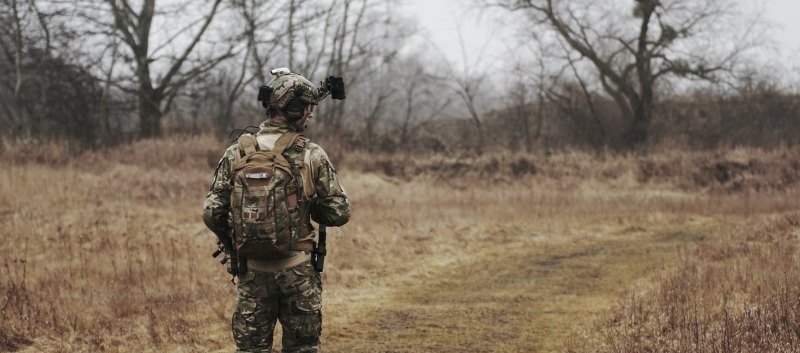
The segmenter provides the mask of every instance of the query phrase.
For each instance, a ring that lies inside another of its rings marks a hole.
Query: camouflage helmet
[[[269,97],[264,97],[262,102],[265,107],[271,106],[283,111],[289,101],[295,98],[306,104],[317,104],[319,100],[318,94],[319,90],[314,84],[304,77],[298,74],[290,72],[287,68],[274,70],[276,77],[266,85],[270,91]]]

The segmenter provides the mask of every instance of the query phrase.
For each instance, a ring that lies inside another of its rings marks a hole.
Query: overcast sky
[[[502,58],[514,54],[511,33],[512,24],[505,24],[495,16],[470,6],[475,1],[465,0],[406,0],[404,7],[406,15],[416,19],[423,33],[418,40],[429,43],[433,51],[440,52],[451,62],[460,66],[462,57],[459,43],[458,28],[461,28],[465,46],[469,52],[479,52],[483,47],[486,52],[482,64],[497,68]],[[779,49],[782,61],[794,61],[794,63],[787,62],[785,66],[800,69],[800,16],[800,0],[766,0],[766,18],[774,27],[771,33],[772,38]],[[738,0],[745,4],[754,4],[757,0]]]

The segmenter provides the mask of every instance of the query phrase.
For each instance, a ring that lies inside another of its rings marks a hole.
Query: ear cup
[[[306,104],[298,99],[293,98],[288,101],[285,106],[284,111],[285,115],[288,120],[297,120],[303,117],[305,110]]]

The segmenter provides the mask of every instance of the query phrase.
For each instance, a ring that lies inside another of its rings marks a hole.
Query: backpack
[[[300,170],[308,139],[298,133],[290,132],[282,135],[278,138],[272,150],[260,150],[256,137],[250,133],[240,136],[237,143],[239,152],[232,162],[232,179],[231,208],[234,238],[234,245],[239,256],[250,259],[269,260],[291,257],[296,250],[309,250],[297,248],[301,230],[301,220],[302,204],[306,201]],[[290,152],[299,157],[299,166],[295,158],[289,158]]]

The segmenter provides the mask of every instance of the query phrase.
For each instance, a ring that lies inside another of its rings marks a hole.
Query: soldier
[[[255,135],[245,134],[233,145],[227,149],[217,168],[212,184],[204,203],[204,223],[224,242],[231,244],[227,250],[239,255],[233,267],[238,267],[237,304],[232,319],[232,329],[237,352],[271,352],[275,322],[279,320],[283,329],[283,352],[317,352],[321,331],[321,277],[312,265],[310,251],[314,248],[315,235],[310,220],[329,226],[341,226],[349,220],[351,209],[345,192],[328,157],[321,147],[301,135],[313,118],[315,105],[330,92],[329,80],[318,89],[305,78],[286,69],[272,70],[276,77],[259,92],[259,99],[267,110],[268,117]]]

